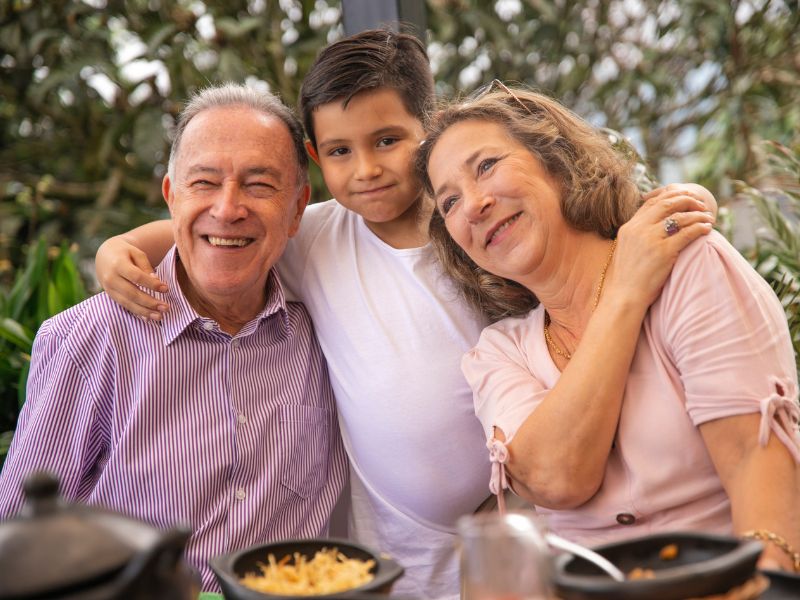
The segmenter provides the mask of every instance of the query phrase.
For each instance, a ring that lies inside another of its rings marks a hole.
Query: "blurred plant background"
[[[166,214],[159,192],[169,145],[168,130],[188,94],[207,83],[241,81],[273,90],[294,106],[300,83],[320,47],[344,35],[339,0],[0,0],[0,291],[3,297],[0,336],[0,432],[13,429],[24,382],[30,340],[42,319],[83,296],[82,281],[92,290],[93,253],[103,239]],[[719,226],[781,294],[798,345],[799,334],[800,233],[800,11],[796,0],[427,0],[427,42],[440,96],[463,95],[496,77],[548,91],[597,125],[623,132],[661,181],[699,181],[715,193],[723,208]],[[318,172],[312,173],[316,200],[328,198]]]

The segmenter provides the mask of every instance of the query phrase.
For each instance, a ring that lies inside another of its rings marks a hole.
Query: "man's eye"
[[[478,174],[481,175],[488,171],[490,169],[497,163],[499,159],[491,157],[493,158],[487,158],[481,161],[478,165]]]
[[[207,180],[202,179],[198,180],[195,180],[190,183],[190,186],[196,188],[205,188],[212,187],[216,185],[214,182]]]
[[[379,147],[383,147],[390,146],[398,142],[398,138],[392,137],[384,137],[379,140],[377,146]]]
[[[443,215],[447,215],[447,214],[458,199],[454,194],[453,196],[449,196],[444,199],[440,204],[440,210]]]

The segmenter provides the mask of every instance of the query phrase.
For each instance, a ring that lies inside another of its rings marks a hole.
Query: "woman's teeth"
[[[518,219],[522,215],[518,214],[511,218],[502,225],[493,233],[488,242],[487,245],[491,243],[495,238],[497,236],[505,230],[511,224]]]

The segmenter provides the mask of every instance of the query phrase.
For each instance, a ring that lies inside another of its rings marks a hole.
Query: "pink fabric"
[[[503,491],[509,487],[505,469],[505,465],[508,460],[508,452],[507,448],[503,442],[493,437],[487,441],[487,447],[489,450],[491,466],[491,473],[489,487],[491,492],[497,496],[498,508],[502,515],[505,511],[505,504]]]
[[[767,284],[723,237],[714,233],[690,245],[681,255],[660,296],[646,316],[627,383],[615,444],[609,457],[604,482],[593,499],[575,510],[559,511],[537,508],[554,532],[582,543],[594,544],[667,530],[692,529],[723,533],[732,532],[729,503],[697,427],[707,421],[740,414],[762,413],[759,443],[765,444],[773,432],[800,463],[800,439],[798,435],[797,376],[791,343],[782,307]],[[541,307],[524,318],[503,320],[486,329],[476,347],[463,358],[462,367],[475,395],[475,410],[490,441],[496,426],[502,429],[509,445],[519,427],[561,376],[549,355],[543,335],[543,311]],[[503,479],[492,479],[493,492]]]

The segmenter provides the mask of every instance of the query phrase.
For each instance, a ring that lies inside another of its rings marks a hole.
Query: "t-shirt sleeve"
[[[462,358],[462,370],[473,392],[476,415],[482,423],[487,439],[492,439],[494,426],[500,428],[506,436],[506,444],[510,442],[523,422],[536,408],[548,391],[530,370],[526,356],[524,338],[528,330],[525,319],[508,319],[486,328],[481,335],[478,344]]]
[[[790,448],[797,448],[797,375],[790,335],[782,306],[766,282],[726,240],[714,232],[708,238],[695,242],[682,253],[655,307],[675,366],[684,385],[687,411],[695,426],[722,417],[758,412],[762,412],[762,439],[772,428]]]
[[[302,302],[305,294],[303,285],[307,262],[314,242],[330,212],[329,201],[310,205],[306,209],[301,219],[300,227],[296,235],[288,240],[287,245],[276,266],[284,291],[287,300]]]

